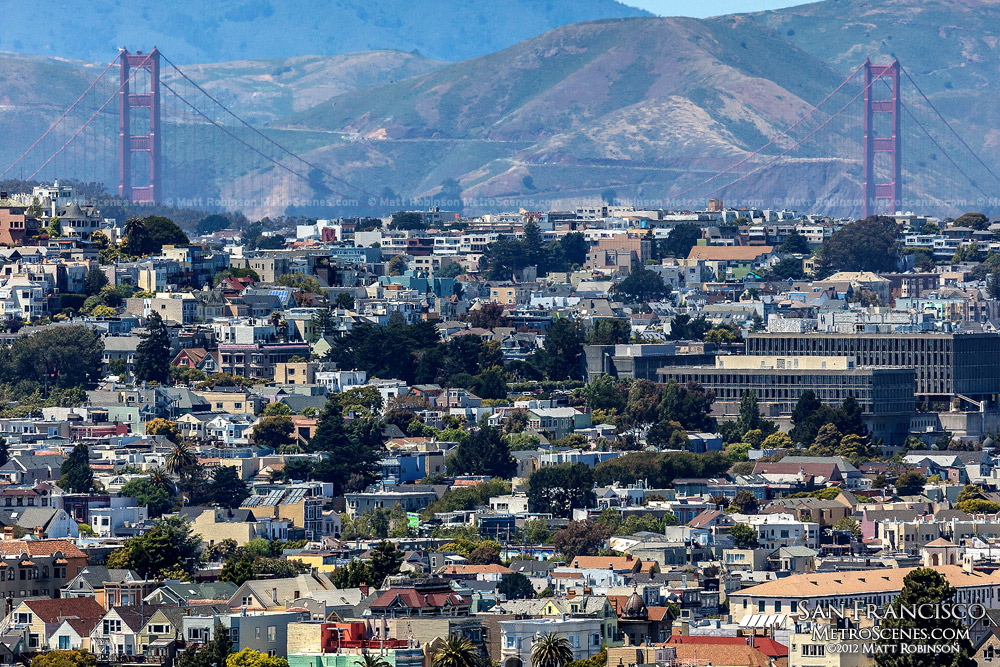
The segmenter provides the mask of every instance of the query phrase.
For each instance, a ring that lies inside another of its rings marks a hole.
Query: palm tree
[[[169,478],[166,470],[161,467],[158,467],[150,472],[148,479],[149,483],[154,487],[161,489],[172,495],[176,491],[173,483]]]
[[[375,655],[366,653],[362,657],[361,661],[358,663],[359,667],[390,667],[390,664],[382,657]]]
[[[434,654],[433,663],[434,667],[478,667],[477,652],[470,639],[455,635],[451,635],[444,644]]]
[[[126,220],[124,227],[124,232],[127,238],[135,233],[140,235],[145,232],[145,223],[143,219],[139,217],[132,217]]]
[[[533,667],[560,667],[573,660],[573,653],[569,641],[565,636],[561,636],[554,632],[549,632],[542,635],[533,644],[531,658]]]
[[[142,248],[143,242],[148,235],[144,219],[137,217],[128,218],[123,229],[126,239],[126,246],[131,254],[139,254]]]
[[[167,455],[165,467],[167,472],[183,476],[187,470],[197,464],[197,456],[190,444],[186,442],[181,442],[176,444],[172,451]]]

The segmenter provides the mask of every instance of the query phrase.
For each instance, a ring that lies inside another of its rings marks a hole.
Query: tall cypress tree
[[[60,469],[61,477],[59,481],[59,486],[66,491],[72,493],[87,493],[93,489],[93,472],[89,463],[89,447],[82,443],[75,446],[68,457],[62,464]]]
[[[134,365],[134,375],[137,381],[152,381],[164,383],[168,380],[171,357],[169,334],[165,324],[159,314],[151,313],[146,331],[137,347]]]

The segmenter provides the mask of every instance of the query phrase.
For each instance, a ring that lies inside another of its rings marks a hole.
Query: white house
[[[523,619],[498,622],[501,629],[501,667],[532,667],[531,654],[533,645],[538,637],[550,632],[567,637],[573,655],[573,660],[581,660],[589,658],[600,652],[602,644],[612,639],[604,637],[602,618],[542,618],[540,619]]]

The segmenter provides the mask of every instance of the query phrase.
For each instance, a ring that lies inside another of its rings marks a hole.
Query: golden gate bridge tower
[[[864,173],[863,179],[864,217],[880,212],[880,202],[889,202],[890,214],[902,208],[902,147],[900,125],[900,65],[897,59],[889,65],[874,65],[867,59],[864,64],[865,77],[864,100]],[[875,99],[875,83],[880,78],[889,81],[889,98],[882,97]],[[886,119],[888,123],[878,121]]]
[[[121,197],[137,202],[158,203],[161,197],[161,163],[160,96],[160,55],[155,46],[150,53],[145,55],[140,51],[134,54],[123,48],[119,54],[120,68],[118,155],[118,193]],[[148,92],[131,92],[132,80],[136,74],[135,70],[145,71],[148,75]],[[133,183],[134,175],[143,180],[138,184]],[[142,160],[145,164],[134,164],[134,160]],[[132,169],[137,166],[135,175]]]

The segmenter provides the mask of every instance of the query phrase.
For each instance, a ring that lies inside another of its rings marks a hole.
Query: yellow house
[[[21,631],[25,637],[28,651],[36,651],[60,648],[58,640],[52,641],[54,636],[60,628],[64,628],[63,636],[68,638],[62,643],[68,643],[70,635],[76,634],[82,641],[82,635],[86,632],[88,650],[90,631],[103,617],[107,612],[94,598],[88,597],[75,598],[23,600],[4,620],[0,631],[4,632]],[[78,628],[66,629],[64,621],[75,621]]]

